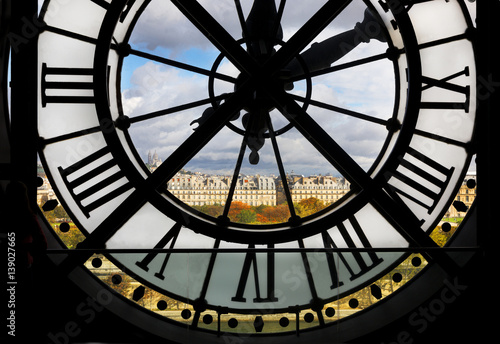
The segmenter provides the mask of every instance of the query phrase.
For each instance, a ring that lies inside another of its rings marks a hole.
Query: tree
[[[310,198],[301,200],[298,204],[294,204],[295,209],[298,215],[302,217],[305,217],[313,214],[325,208],[326,208],[326,206],[323,201],[313,197]]]
[[[233,222],[239,222],[240,216],[241,211],[246,210],[250,210],[251,206],[245,203],[237,201],[233,201],[231,204],[228,216]]]
[[[256,221],[259,223],[263,224],[268,223],[270,222],[268,218],[265,216],[259,213],[257,213],[256,216]]]
[[[289,210],[288,205],[284,204],[280,205],[278,205],[274,207],[267,207],[263,210],[261,215],[266,218],[267,218],[269,223],[286,222],[290,218],[290,214]]]
[[[243,209],[239,214],[238,218],[238,222],[243,223],[252,223],[256,221],[256,213],[254,210],[250,209]]]

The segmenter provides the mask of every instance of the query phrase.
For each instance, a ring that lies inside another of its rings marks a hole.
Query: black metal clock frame
[[[6,49],[9,45],[12,56],[11,111],[10,122],[7,113],[6,98],[4,98],[2,132],[8,132],[8,139],[2,138],[1,142],[9,145],[10,149],[7,153],[2,151],[0,176],[3,181],[17,179],[21,180],[28,186],[29,196],[33,204],[36,204],[36,171],[38,140],[36,116],[37,82],[37,31],[42,28],[37,21],[37,1],[0,1],[2,20],[12,23],[9,29],[2,26],[11,42],[4,41],[2,55],[4,61],[7,56]],[[478,128],[476,138],[478,177],[477,223],[478,243],[477,247],[468,247],[464,250],[477,249],[478,255],[473,267],[488,274],[492,267],[494,244],[499,235],[490,230],[495,209],[494,189],[488,186],[496,184],[492,175],[492,165],[495,157],[493,136],[495,127],[493,119],[500,109],[500,103],[497,90],[500,78],[498,63],[498,51],[495,46],[499,31],[496,15],[500,13],[500,5],[493,1],[477,0],[477,31],[471,34],[476,43],[478,64],[478,86],[482,86],[483,93],[478,94]],[[96,53],[96,65],[94,77],[96,87],[103,87],[107,84],[105,79],[107,65],[98,61],[109,53],[104,45]],[[104,241],[111,233],[97,230],[82,248],[91,248]],[[161,179],[154,177],[144,183],[144,196],[172,176],[165,174]],[[239,46],[225,52],[239,64],[246,58],[238,54]],[[203,126],[198,135],[210,137],[217,128],[217,123],[212,126]],[[366,187],[374,192],[367,197],[378,197],[383,209],[386,200],[379,191]],[[365,186],[364,173],[356,172],[353,179]],[[170,158],[177,161],[176,166],[181,166],[187,158],[181,155]],[[476,306],[472,300],[476,295],[469,296],[462,303],[467,306]],[[3,96],[8,87],[6,83],[6,69],[4,69],[2,82]],[[410,69],[418,70],[420,65],[419,61],[410,61]],[[112,135],[108,135],[107,139],[111,145],[120,145]],[[117,221],[125,221],[118,216],[108,219],[115,227]],[[224,113],[221,109],[220,114],[222,119],[231,117],[233,113]],[[288,48],[294,51],[300,51],[302,47],[291,44]],[[311,130],[308,124],[296,122],[307,130]],[[479,286],[474,287],[473,291],[481,291],[483,287],[479,281]],[[427,240],[415,239],[426,247]],[[123,205],[130,209],[141,204]],[[398,333],[398,328],[391,327],[391,333]],[[401,135],[401,140],[408,140],[409,136]],[[108,92],[104,89],[95,94],[105,94]],[[221,46],[232,46],[229,41]],[[247,64],[244,68],[251,69],[251,64]],[[420,102],[420,98],[408,102]],[[196,142],[186,142],[187,146]],[[89,255],[84,253],[82,260]],[[108,106],[102,101],[103,108]],[[396,326],[403,325],[395,321]],[[450,319],[457,318],[450,314]],[[235,102],[242,100],[236,97]],[[224,125],[222,120],[218,125]],[[240,92],[244,94],[244,87]]]

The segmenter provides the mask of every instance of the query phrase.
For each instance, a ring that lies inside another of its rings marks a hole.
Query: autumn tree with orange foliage
[[[282,204],[275,206],[268,206],[264,205],[256,206],[251,206],[245,203],[238,201],[232,201],[229,211],[228,216],[232,222],[241,223],[269,224],[276,223],[283,223],[288,221],[290,217],[290,210],[288,204]],[[326,206],[323,201],[315,198],[303,199],[298,203],[294,203],[295,213],[302,218],[313,214],[325,208]],[[214,205],[193,206],[193,208],[203,213],[217,218],[219,216],[223,213],[224,206],[219,204]]]
[[[261,223],[274,223],[287,222],[290,217],[289,207],[285,204],[281,204],[283,205],[271,206],[267,207],[263,209],[260,214],[261,216]]]
[[[325,206],[328,206],[324,204],[324,202],[316,198],[312,197],[310,198],[301,200],[298,204],[294,204],[297,215],[301,217],[305,217],[313,214],[327,207]]]

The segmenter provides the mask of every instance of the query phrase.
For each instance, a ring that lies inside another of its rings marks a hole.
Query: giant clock
[[[428,264],[453,272],[458,268],[453,258],[439,253],[439,247],[429,236],[455,196],[472,159],[475,116],[476,85],[472,22],[463,1],[319,1],[306,4],[282,1],[226,1],[219,7],[232,10],[233,16],[221,15],[214,2],[187,0],[160,1],[130,0],[76,0],[65,3],[47,1],[42,8],[43,30],[39,38],[39,87],[38,126],[41,159],[64,207],[86,237],[79,248],[109,250],[106,257],[143,286],[189,305],[180,322],[143,309],[144,328],[153,326],[155,334],[182,342],[185,325],[200,337],[215,342],[222,341],[220,323],[229,318],[227,333],[238,333],[237,315],[251,315],[258,340],[271,340],[259,331],[273,315],[280,319],[282,340],[300,340],[300,331],[322,331],[336,325],[329,304],[367,287],[407,258],[411,250],[420,251]],[[167,183],[184,167],[202,156],[221,139],[238,141],[222,215],[213,218],[186,205],[167,189]],[[300,217],[295,210],[286,170],[299,162],[300,155],[283,154],[288,137],[299,141],[350,184],[350,191],[340,200],[314,215]],[[288,212],[287,221],[271,224],[240,224],[229,216],[240,172],[249,166],[257,172],[266,152],[271,156],[282,184]],[[123,81],[127,63],[138,58],[192,75],[192,81],[204,80],[205,91],[184,94],[184,85],[175,85],[176,77],[161,79],[171,90],[167,96],[182,100],[165,108],[159,99],[151,111],[138,114],[124,109]],[[154,22],[161,36],[179,32],[195,32],[213,52],[203,66],[173,56],[143,49],[131,40],[149,12],[166,19]],[[143,163],[138,126],[151,121],[153,126],[171,115],[177,120],[162,133],[167,136],[182,134],[156,171],[150,172]],[[379,138],[370,159],[363,159],[345,140],[367,126]],[[61,259],[60,268],[70,273],[89,258],[92,253]],[[358,101],[342,99],[342,94],[354,90]],[[302,13],[300,26],[288,19],[296,12]],[[141,313],[140,304],[124,303]],[[215,329],[205,326],[210,323],[219,324]],[[349,120],[350,126],[336,126]],[[165,322],[165,328],[151,325]]]

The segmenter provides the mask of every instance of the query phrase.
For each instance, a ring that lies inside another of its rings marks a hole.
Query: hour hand
[[[329,38],[319,43],[313,43],[311,47],[300,55],[300,59],[294,58],[285,69],[286,73],[288,77],[293,77],[304,74],[306,72],[303,68],[304,64],[308,72],[315,72],[329,67],[335,62],[347,54],[361,43],[368,43],[371,39],[376,39],[382,42],[386,41],[384,34],[379,21],[373,13],[367,8],[364,14],[364,20],[360,23],[358,22],[353,29]]]

